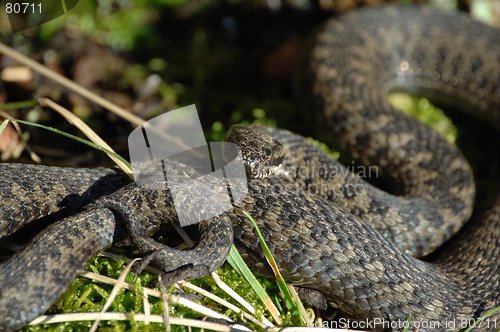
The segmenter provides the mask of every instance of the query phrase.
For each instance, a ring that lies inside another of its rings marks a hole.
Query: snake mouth
[[[282,167],[281,163],[278,165],[266,166],[262,166],[260,163],[256,162],[250,162],[245,164],[246,171],[248,176],[251,178],[256,178],[258,179],[265,178],[273,174],[279,169]]]
[[[247,127],[239,126],[235,126],[230,129],[226,136],[226,141],[236,144],[240,147],[243,160],[248,178],[265,178],[276,172],[280,167],[283,162],[285,154],[283,146],[267,131],[263,128],[258,126],[251,126]]]

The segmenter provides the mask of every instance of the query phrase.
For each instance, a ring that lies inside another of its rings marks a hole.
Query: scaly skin
[[[47,296],[48,289],[62,291],[89,257],[110,244],[112,231],[123,225],[137,247],[165,272],[169,281],[206,274],[222,264],[234,239],[250,263],[260,271],[267,271],[252,227],[242,211],[248,210],[257,221],[286,279],[293,283],[319,290],[335,306],[354,318],[381,318],[404,321],[411,313],[414,320],[449,320],[476,317],[499,303],[500,198],[495,199],[489,210],[471,222],[431,264],[412,257],[430,252],[455,233],[470,216],[474,198],[474,182],[469,166],[457,149],[427,127],[392,109],[384,99],[385,91],[400,89],[428,95],[435,100],[471,107],[478,115],[500,129],[500,33],[460,15],[451,15],[413,6],[363,10],[328,22],[316,38],[308,54],[301,89],[314,112],[312,117],[321,138],[333,139],[362,165],[377,165],[381,174],[389,179],[399,196],[390,195],[370,186],[354,175],[290,177],[293,166],[317,168],[325,162],[329,171],[341,167],[301,137],[282,130],[265,129],[283,144],[286,155],[283,169],[273,176],[249,181],[249,195],[230,212],[200,223],[201,239],[196,248],[179,252],[149,238],[161,223],[175,221],[175,214],[170,195],[163,191],[139,188],[109,170],[67,169],[25,165],[0,165],[0,238],[15,231],[17,226],[52,213],[51,219],[64,219],[49,227],[22,251],[0,266],[0,328],[13,329],[25,324],[47,309],[57,296]],[[324,185],[345,187],[361,184],[364,190],[354,194],[346,190],[330,195],[311,195],[305,190],[309,184]],[[264,151],[261,145],[249,144],[244,135],[237,143]],[[17,279],[27,293],[26,297],[18,296]],[[40,302],[32,303],[31,297],[42,294]]]

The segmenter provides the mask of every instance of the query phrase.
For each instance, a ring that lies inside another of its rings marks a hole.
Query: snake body
[[[241,146],[247,158],[263,159],[275,145],[283,148],[285,155],[281,169],[268,177],[251,179],[248,184],[249,195],[231,211],[203,222],[199,225],[201,236],[197,247],[180,252],[150,238],[162,222],[175,222],[175,211],[169,191],[140,188],[112,170],[74,169],[0,163],[0,238],[14,232],[26,223],[39,219],[65,219],[48,227],[25,248],[0,266],[0,329],[13,329],[24,325],[47,308],[92,255],[110,245],[116,229],[124,229],[139,249],[172,280],[204,275],[223,264],[233,238],[253,267],[265,273],[267,269],[253,229],[243,211],[249,211],[256,220],[286,279],[295,284],[319,290],[331,304],[354,318],[379,318],[404,321],[411,314],[414,320],[440,321],[475,318],[499,304],[500,268],[500,196],[494,199],[489,209],[470,222],[431,263],[414,258],[431,252],[457,232],[472,213],[475,189],[471,169],[458,149],[426,126],[392,109],[384,98],[385,92],[398,89],[426,95],[436,101],[471,109],[481,118],[500,128],[500,33],[465,16],[442,13],[433,9],[405,6],[361,10],[328,22],[317,35],[305,61],[305,71],[299,86],[310,112],[307,120],[316,124],[318,135],[328,141],[332,139],[361,165],[375,165],[392,186],[395,195],[370,186],[301,136],[280,129],[258,128],[236,129],[228,136]],[[334,190],[311,190],[325,187]]]

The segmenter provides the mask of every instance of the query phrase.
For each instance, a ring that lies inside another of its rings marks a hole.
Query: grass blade
[[[285,281],[280,272],[277,264],[269,248],[266,243],[260,230],[256,222],[251,215],[247,211],[243,211],[246,217],[251,221],[255,228],[261,246],[265,256],[276,277],[276,281],[288,309],[293,314],[298,314],[303,324],[307,324],[309,320],[308,316],[300,300],[297,296],[292,296]]]
[[[89,146],[96,149],[104,152],[109,155],[113,155],[116,158],[120,160],[125,164],[131,165],[125,159],[116,153],[85,139],[78,137],[60,130],[52,127],[39,124],[23,120],[15,119],[11,122],[17,122],[26,125],[41,128],[55,133],[61,135]]]
[[[280,313],[278,309],[272,301],[271,297],[267,293],[264,288],[256,278],[250,270],[239,253],[234,244],[231,248],[230,253],[227,259],[230,265],[244,277],[261,300],[277,324],[282,324],[283,320],[280,316]]]

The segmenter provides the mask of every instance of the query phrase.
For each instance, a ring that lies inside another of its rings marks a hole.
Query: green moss
[[[87,312],[99,312],[104,306],[114,286],[105,284],[78,276],[65,293],[52,307],[47,313],[48,314]],[[136,286],[134,290],[127,290],[123,289],[119,292],[108,311],[113,312],[144,313],[143,300],[143,288],[156,279],[156,276],[150,273],[144,272],[137,276],[131,273],[127,275],[126,282],[134,284]],[[125,261],[121,260],[115,261],[109,258],[99,256],[92,259],[87,266],[86,270],[95,273],[117,279],[125,266]],[[51,324],[43,324],[36,326],[31,326],[25,329],[27,331],[36,331],[47,330],[62,331],[73,330],[77,331],[82,330],[87,330],[92,326],[92,321]],[[100,324],[100,330],[113,331],[126,331],[130,330],[143,331],[148,331],[151,327],[147,326],[140,322],[130,321],[102,321]],[[152,314],[162,314],[163,310],[162,304],[159,299],[152,297],[148,297]]]
[[[430,103],[428,99],[415,97],[401,93],[391,93],[388,97],[389,101],[393,106],[427,124],[439,133],[449,141],[453,143],[457,140],[457,130],[452,121],[445,115],[443,111]]]

